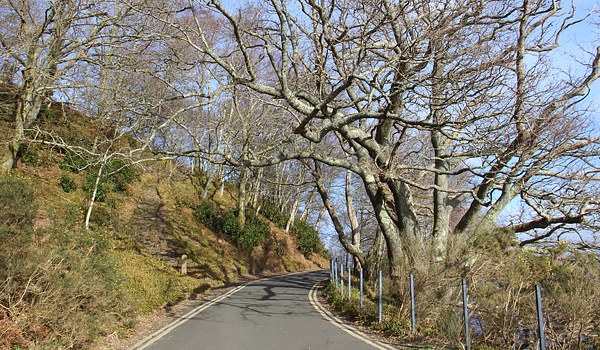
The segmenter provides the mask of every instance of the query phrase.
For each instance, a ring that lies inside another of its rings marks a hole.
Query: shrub
[[[322,254],[324,251],[324,247],[320,239],[317,231],[306,222],[299,220],[295,220],[294,223],[290,229],[290,233],[296,237],[297,245],[298,249],[307,257],[312,253]],[[280,228],[284,229],[286,227],[289,217],[281,212],[272,202],[265,202],[261,208],[260,213]]]
[[[29,145],[26,147],[21,147],[18,153],[17,158],[25,164],[36,167],[44,166],[46,167],[54,165],[55,161],[53,153],[49,151],[45,150],[39,145]]]
[[[277,206],[270,202],[265,202],[260,209],[260,213],[272,222],[278,227],[284,229],[286,226],[290,217],[282,213],[280,209],[276,207]]]
[[[216,226],[217,231],[227,236],[234,237],[238,237],[240,234],[241,228],[239,223],[239,219],[237,217],[233,212],[229,211],[224,214],[219,218],[217,228]]]
[[[4,326],[11,329],[10,336],[0,340],[0,347],[29,347],[35,344],[55,348],[87,348],[97,338],[111,333],[123,324],[132,320],[134,310],[125,302],[120,287],[123,282],[119,272],[98,241],[98,232],[86,237],[86,231],[75,234],[66,232],[54,239],[53,246],[46,245],[30,250],[20,257],[13,257],[10,264],[3,270],[3,280],[11,283],[13,288],[0,292],[0,300],[10,312],[8,318],[4,320]]]
[[[76,190],[77,186],[75,182],[66,174],[62,174],[59,181],[59,185],[62,189],[64,192],[69,193]]]
[[[216,226],[216,221],[220,215],[218,208],[215,202],[211,201],[205,201],[195,208],[194,213],[197,219],[201,222],[207,226],[212,228]]]
[[[139,181],[140,177],[139,173],[135,171],[134,167],[128,166],[124,162],[120,160],[114,160],[107,164],[107,173],[116,172],[108,179],[113,185],[112,191],[117,192],[121,192],[125,190],[128,184],[134,181]]]
[[[103,202],[111,191],[110,185],[105,180],[101,179],[98,184],[98,189],[97,187],[95,201],[99,202]],[[97,174],[92,173],[85,178],[84,183],[82,188],[88,195],[91,198],[94,192],[95,186],[96,186]]]
[[[464,325],[461,301],[462,296],[461,279],[467,279],[473,349],[489,350],[494,349],[516,349],[535,348],[538,341],[535,285],[541,284],[546,337],[550,349],[599,349],[600,329],[597,321],[600,317],[600,263],[598,251],[581,252],[573,245],[566,243],[556,244],[550,248],[531,250],[499,244],[490,246],[485,249],[471,246],[465,238],[455,238],[451,243],[446,261],[434,265],[426,258],[432,256],[426,251],[410,265],[404,265],[402,278],[394,280],[384,277],[383,322],[379,328],[396,337],[404,338],[413,343],[422,342],[433,344],[437,347],[460,349],[464,344]],[[417,334],[411,334],[408,327],[395,327],[410,319],[410,301],[409,272],[414,274],[414,283]],[[337,309],[350,314],[356,312],[346,300],[339,302],[339,291],[329,285],[325,289],[327,297]],[[373,320],[374,312],[361,316],[366,321]],[[375,298],[365,297],[365,310]]]
[[[30,237],[32,232],[33,221],[37,207],[35,203],[35,195],[27,180],[18,174],[14,172],[0,178],[0,245],[2,249],[2,253],[9,252],[14,248],[21,249]]]
[[[308,256],[312,253],[321,254],[324,252],[324,247],[320,239],[317,231],[307,223],[301,220],[296,220],[290,229],[290,233],[296,237],[298,249],[306,256]]]
[[[125,190],[128,184],[135,180],[139,181],[140,175],[132,167],[128,167],[122,160],[113,160],[105,165],[102,176],[98,185],[96,196],[96,201],[103,202],[109,193],[114,192],[121,192]],[[91,197],[93,193],[99,168],[97,167],[93,167],[89,169],[89,174],[85,179],[83,188],[88,194]],[[112,174],[107,177],[106,174]]]
[[[233,238],[236,243],[242,248],[251,249],[257,246],[267,238],[270,232],[267,224],[259,219],[254,215],[247,213],[244,228],[240,227],[239,219],[235,212],[231,211],[221,214],[215,203],[211,201],[206,201],[195,209],[195,215],[198,220],[213,230],[226,236]]]
[[[473,286],[473,298],[477,300],[478,315],[477,321],[486,332],[486,338],[492,340],[491,345],[505,347],[534,345],[537,340],[536,330],[537,326],[535,293],[533,288],[537,284],[541,284],[544,313],[544,318],[551,321],[546,324],[548,341],[552,344],[561,344],[562,348],[593,348],[598,335],[597,325],[592,320],[600,320],[600,267],[595,253],[566,252],[548,250],[542,255],[516,249],[506,254],[500,263],[486,267],[486,282]]]
[[[132,318],[132,311],[124,301],[118,287],[122,282],[120,274],[108,255],[109,240],[107,231],[71,231],[55,229],[54,233],[43,241],[35,241],[32,226],[36,209],[34,192],[30,187],[28,181],[17,175],[11,174],[0,179],[0,303],[3,307],[0,313],[0,324],[2,328],[0,348],[27,348],[34,347],[63,348],[88,348],[90,343],[100,336],[109,334]]]
[[[278,255],[283,257],[286,253],[285,249],[282,243],[275,241],[272,242],[272,247],[277,254]]]
[[[246,224],[243,230],[240,230],[237,237],[235,237],[236,241],[241,247],[248,248],[253,248],[257,246],[267,238],[269,237],[270,233],[268,224],[262,221],[254,215],[246,215]]]
[[[63,170],[77,173],[81,169],[86,168],[88,164],[87,160],[76,154],[72,152],[67,152],[63,160],[59,163],[59,168]]]

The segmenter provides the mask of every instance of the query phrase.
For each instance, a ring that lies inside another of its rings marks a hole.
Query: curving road
[[[321,270],[284,275],[255,281],[239,286],[220,296],[196,306],[135,345],[132,350],[150,349],[154,350],[191,349],[340,349],[346,350],[369,349],[394,349],[393,347],[370,340],[363,334],[342,324],[319,304],[316,297],[316,284],[330,276],[328,270]]]

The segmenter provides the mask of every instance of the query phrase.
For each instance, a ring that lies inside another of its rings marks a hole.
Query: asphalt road
[[[254,281],[231,290],[227,293],[194,307],[173,320],[169,325],[158,330],[131,348],[136,350],[149,349],[156,350],[191,349],[339,349],[349,350],[364,349],[393,349],[392,347],[370,340],[363,334],[342,324],[319,304],[316,298],[316,283],[329,277],[329,270],[322,270],[285,275]]]

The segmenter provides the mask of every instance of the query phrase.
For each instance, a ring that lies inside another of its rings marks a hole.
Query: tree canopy
[[[600,204],[598,199],[599,139],[592,108],[588,104],[591,86],[600,76],[600,47],[581,46],[567,67],[557,56],[568,32],[579,26],[593,26],[594,12],[582,16],[569,2],[540,0],[453,1],[397,0],[358,1],[272,0],[229,9],[218,0],[203,2],[190,0],[172,3],[64,2],[65,9],[49,1],[48,11],[30,15],[10,2],[4,3],[2,13],[21,19],[21,27],[37,33],[38,41],[20,40],[2,32],[2,54],[20,73],[21,106],[47,101],[60,81],[69,92],[85,84],[70,72],[86,65],[126,72],[115,95],[126,101],[120,130],[128,130],[144,145],[165,156],[199,157],[215,164],[240,167],[240,183],[249,175],[246,169],[271,166],[285,162],[298,162],[296,167],[309,169],[317,183],[328,169],[343,169],[360,181],[358,192],[365,196],[386,244],[392,276],[399,277],[401,264],[418,260],[443,261],[455,238],[472,242],[482,235],[505,235],[513,245],[540,244],[572,232],[587,236],[580,247],[595,249]],[[25,130],[37,109],[16,110],[16,119]],[[24,135],[18,128],[7,150],[12,154]],[[79,17],[65,16],[63,21],[53,20],[64,11],[77,11]],[[39,53],[48,56],[48,66],[40,65]],[[24,26],[44,21],[54,25]],[[317,185],[324,201],[326,189]]]

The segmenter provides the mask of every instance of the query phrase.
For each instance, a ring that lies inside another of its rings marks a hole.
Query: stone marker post
[[[187,275],[187,264],[188,262],[186,253],[181,256],[181,274],[183,275]]]

